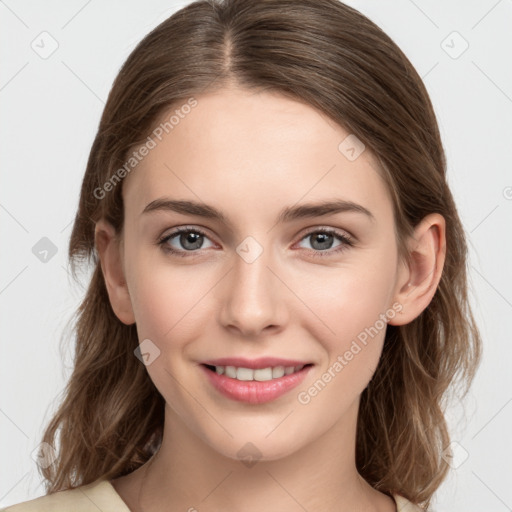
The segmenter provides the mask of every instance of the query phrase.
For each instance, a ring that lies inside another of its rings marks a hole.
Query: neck
[[[309,512],[344,511],[396,511],[393,500],[375,490],[358,474],[355,464],[355,446],[358,403],[354,403],[354,411],[348,411],[346,417],[311,443],[284,457],[274,460],[255,459],[242,461],[223,456],[193,433],[171,409],[166,406],[165,426],[162,444],[158,452],[144,468],[145,473],[140,480],[137,511],[178,510],[239,510],[245,512],[258,512],[262,510],[279,510],[283,512],[290,512],[302,509]]]

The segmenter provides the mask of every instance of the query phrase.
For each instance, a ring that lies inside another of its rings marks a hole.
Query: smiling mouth
[[[313,365],[309,363],[296,366],[270,366],[265,368],[253,369],[244,367],[226,366],[217,366],[206,364],[203,365],[209,370],[219,375],[223,375],[231,379],[241,381],[257,381],[262,382],[275,380],[285,376],[300,372],[305,368]]]

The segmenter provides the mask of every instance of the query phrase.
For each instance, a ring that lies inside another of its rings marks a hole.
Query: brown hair
[[[404,241],[425,216],[436,211],[446,220],[447,253],[441,280],[430,304],[413,322],[403,326],[388,325],[382,357],[372,380],[362,394],[358,422],[356,460],[358,471],[372,486],[383,492],[401,494],[413,502],[427,506],[449,469],[442,455],[450,441],[444,414],[449,388],[465,395],[480,361],[481,341],[468,301],[466,238],[446,178],[446,162],[435,114],[424,84],[405,55],[381,29],[356,10],[336,0],[201,0],[190,4],[164,21],[144,38],[127,59],[112,86],[89,157],[68,251],[74,276],[79,262],[94,265],[90,286],[77,312],[74,368],[58,410],[47,427],[42,440],[54,446],[59,433],[60,449],[55,463],[41,470],[49,493],[90,483],[101,477],[111,479],[127,474],[146,462],[160,445],[165,404],[141,362],[133,355],[138,343],[135,325],[126,326],[113,314],[94,243],[95,222],[104,217],[121,233],[123,226],[122,182],[99,199],[97,191],[125,164],[131,149],[144,141],[164,112],[192,97],[233,84],[249,89],[270,90],[312,105],[364,142],[378,160],[393,201],[397,238],[401,257],[409,261]]]

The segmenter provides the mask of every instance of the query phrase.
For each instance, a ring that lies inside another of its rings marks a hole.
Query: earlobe
[[[127,325],[135,323],[134,315],[124,271],[121,250],[122,252],[122,245],[112,225],[103,219],[96,222],[95,233],[95,243],[99,258],[104,279],[112,308],[114,312],[121,322]]]
[[[421,314],[432,300],[440,280],[445,261],[446,247],[445,220],[440,214],[434,213],[424,218],[415,229],[414,235],[408,242],[410,254],[410,264],[406,270],[404,267],[397,284],[398,290],[394,298],[402,307],[400,314],[391,319],[388,323],[392,325],[403,325],[409,323]]]

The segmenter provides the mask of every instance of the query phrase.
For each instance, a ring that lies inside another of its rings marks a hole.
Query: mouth
[[[229,399],[254,405],[272,401],[286,394],[301,383],[314,365],[310,363],[285,366],[284,365],[266,366],[262,367],[261,363],[255,363],[251,366],[261,366],[257,368],[249,368],[245,366],[239,366],[203,363],[199,365],[210,384],[218,392]]]

